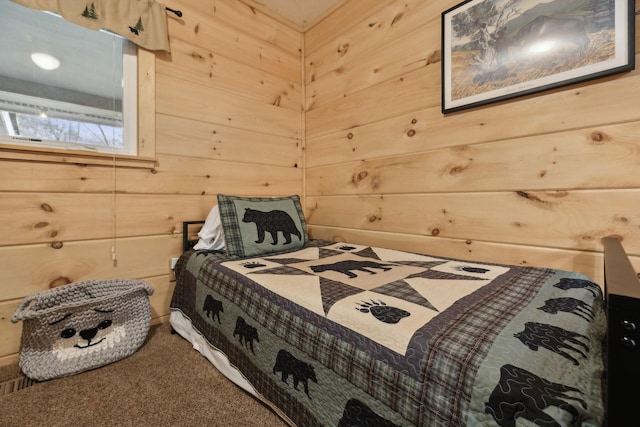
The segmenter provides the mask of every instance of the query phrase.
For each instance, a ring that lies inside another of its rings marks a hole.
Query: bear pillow
[[[235,258],[244,258],[258,255],[295,250],[303,247],[308,240],[306,228],[306,223],[302,209],[299,196],[295,195],[286,197],[266,198],[253,198],[241,197],[218,194],[218,206],[226,243],[226,250],[228,255]]]

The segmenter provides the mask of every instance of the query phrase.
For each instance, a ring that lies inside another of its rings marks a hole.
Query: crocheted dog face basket
[[[148,297],[154,291],[146,282],[135,280],[94,280],[69,284],[26,297],[19,305],[11,322],[23,321],[19,366],[27,377],[40,381],[74,374],[115,362],[134,353],[143,343],[148,333],[151,315]]]

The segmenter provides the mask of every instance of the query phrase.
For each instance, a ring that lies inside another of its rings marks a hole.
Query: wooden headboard
[[[602,240],[604,248],[605,297],[608,323],[607,340],[607,400],[608,426],[627,426],[630,420],[637,419],[637,405],[640,400],[640,282],[624,250],[620,241],[617,237],[606,237]]]

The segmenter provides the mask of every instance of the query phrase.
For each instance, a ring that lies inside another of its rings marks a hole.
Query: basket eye
[[[110,320],[104,320],[98,325],[98,329],[105,329],[112,325],[112,321]]]
[[[76,334],[76,330],[73,328],[66,328],[68,329],[64,329],[60,334],[62,338],[66,338],[67,339],[72,337]]]

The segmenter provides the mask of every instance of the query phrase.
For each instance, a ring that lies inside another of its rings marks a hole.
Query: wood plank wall
[[[168,14],[172,55],[157,54],[156,59],[156,167],[151,169],[118,168],[116,172],[116,196],[112,194],[113,170],[108,166],[92,166],[0,160],[0,343],[0,365],[14,362],[17,358],[22,325],[9,322],[17,305],[24,296],[66,283],[89,279],[136,278],[148,281],[156,290],[151,299],[153,322],[166,320],[173,286],[169,273],[170,259],[181,254],[181,224],[185,220],[204,219],[219,193],[243,195],[283,195],[303,193],[302,33],[236,0],[197,1],[175,0],[170,7],[183,11],[182,19]],[[115,242],[117,265],[111,261],[111,247]],[[113,208],[115,203],[116,236],[113,240]]]
[[[602,284],[602,236],[620,235],[636,269],[640,272],[640,67],[634,71],[445,116],[441,112],[441,71],[440,66],[441,14],[460,0],[423,0],[381,1],[351,0],[305,34],[306,183],[308,222],[312,237],[386,246],[437,255],[515,264],[554,267],[582,272]],[[636,36],[636,54],[640,47]]]

